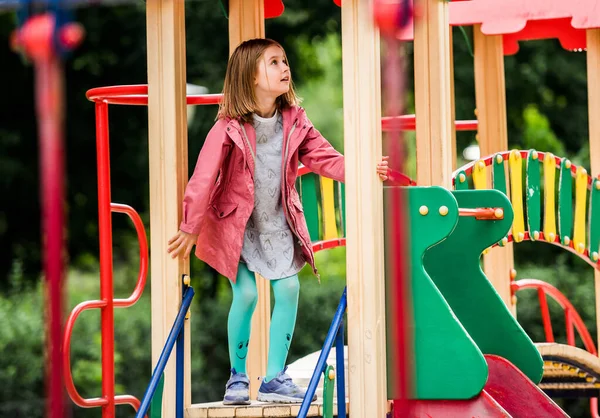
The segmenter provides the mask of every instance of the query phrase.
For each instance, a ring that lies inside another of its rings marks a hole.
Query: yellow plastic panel
[[[522,159],[519,151],[514,150],[510,152],[509,161],[510,176],[511,188],[511,199],[514,213],[513,230],[513,238],[515,242],[519,242],[523,241],[525,228],[524,225],[523,200],[522,183]]]
[[[472,176],[475,189],[487,189],[486,167],[484,162],[484,160],[477,161],[473,167]]]
[[[321,189],[322,205],[323,223],[324,239],[326,240],[338,238],[335,213],[334,184],[334,180],[321,176]]]
[[[578,253],[583,254],[585,251],[585,245],[586,241],[585,237],[586,225],[585,223],[586,219],[586,203],[588,179],[586,170],[582,167],[578,167],[577,170],[575,184],[576,189],[575,194],[575,215],[574,226],[573,247]]]

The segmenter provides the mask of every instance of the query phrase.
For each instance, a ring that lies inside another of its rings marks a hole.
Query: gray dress
[[[296,245],[294,235],[290,229],[282,208],[281,179],[283,135],[283,121],[280,113],[276,112],[272,118],[264,118],[254,115],[254,125],[256,133],[256,154],[254,184],[254,209],[246,227],[241,255],[242,261],[246,263],[249,270],[257,273],[270,280],[285,278],[296,274],[303,268],[305,261],[301,251]]]

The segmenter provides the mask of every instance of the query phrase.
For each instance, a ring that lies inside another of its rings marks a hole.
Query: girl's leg
[[[246,360],[250,335],[251,324],[251,320],[257,301],[257,291],[255,277],[254,273],[248,270],[244,263],[240,263],[236,280],[236,284],[231,282],[233,293],[233,298],[228,319],[228,330],[229,352],[231,367],[238,373],[246,373]]]
[[[299,282],[297,274],[286,278],[272,281],[272,286],[275,299],[275,303],[271,320],[269,350],[267,371],[265,381],[268,382],[284,369],[295,326],[297,312],[299,292]]]

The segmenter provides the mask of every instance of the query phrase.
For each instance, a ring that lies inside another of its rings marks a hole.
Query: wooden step
[[[276,404],[253,401],[251,405],[243,406],[237,406],[225,405],[221,402],[216,402],[190,405],[192,406],[186,410],[185,418],[218,418],[249,417],[253,418],[264,417],[297,417],[301,404]],[[307,417],[319,417],[323,416],[323,404],[321,399],[312,403],[309,410]],[[333,414],[337,416],[337,405],[334,401]],[[345,407],[348,413],[348,400]]]

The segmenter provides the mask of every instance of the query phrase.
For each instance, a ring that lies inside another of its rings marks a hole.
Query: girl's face
[[[267,48],[262,56],[257,63],[257,73],[254,81],[255,87],[255,91],[257,98],[266,97],[271,97],[274,99],[283,94],[289,91],[291,79],[291,75],[289,67],[283,52],[278,46],[273,45]]]

